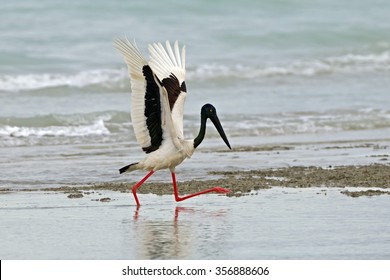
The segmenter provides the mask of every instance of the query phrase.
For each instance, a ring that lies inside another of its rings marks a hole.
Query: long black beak
[[[210,119],[213,123],[220,135],[223,140],[227,146],[231,149],[231,147],[225,133],[217,115],[216,114],[209,117]]]

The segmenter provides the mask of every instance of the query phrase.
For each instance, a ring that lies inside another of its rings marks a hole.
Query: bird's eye
[[[211,114],[213,111],[213,109],[210,108],[209,111]]]

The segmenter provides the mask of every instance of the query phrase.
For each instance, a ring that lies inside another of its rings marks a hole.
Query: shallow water
[[[19,192],[0,195],[0,259],[7,259],[390,259],[390,249],[389,196],[351,198],[341,194],[339,189],[315,188],[305,189],[273,188],[237,198],[231,198],[215,195],[207,195],[179,204],[174,202],[173,196],[139,195],[142,206],[137,210],[130,195],[112,192],[92,193],[80,199],[68,199],[65,194],[47,194],[40,192]],[[111,197],[111,202],[93,201],[105,197]]]

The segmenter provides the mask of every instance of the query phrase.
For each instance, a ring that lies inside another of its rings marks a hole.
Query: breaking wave
[[[71,137],[78,136],[101,135],[107,135],[111,132],[105,127],[103,120],[99,120],[94,123],[90,125],[63,126],[34,127],[27,127],[9,126],[7,125],[0,128],[0,136],[19,137],[53,137],[64,136]]]
[[[378,54],[349,54],[321,59],[304,61],[295,61],[285,64],[274,65],[270,64],[260,65],[226,65],[214,63],[200,65],[196,67],[187,69],[187,79],[201,79],[205,80],[212,79],[236,78],[253,79],[261,77],[296,76],[304,76],[308,77],[336,73],[353,73],[383,71],[390,71],[390,52],[386,51]],[[35,90],[39,90],[47,88],[65,87],[82,88],[93,86],[101,87],[106,90],[118,88],[122,90],[128,90],[128,83],[127,70],[124,68],[120,69],[107,69],[84,71],[74,74],[58,74],[53,73],[33,74],[7,75],[0,75],[0,92],[13,92]]]
[[[206,80],[233,78],[253,79],[261,77],[296,76],[303,76],[308,77],[336,73],[353,73],[383,71],[390,71],[390,52],[386,51],[378,54],[349,54],[321,59],[304,61],[297,61],[286,64],[254,65],[226,65],[214,63],[200,65],[187,69],[187,80],[193,80],[197,79]],[[100,87],[105,90],[118,88],[122,90],[128,90],[128,83],[127,70],[123,68],[121,69],[105,69],[84,71],[73,74],[48,73],[38,74],[0,75],[0,92],[14,92],[34,90],[40,90],[48,88],[66,87],[77,88],[82,88],[94,86]]]
[[[263,65],[253,66],[239,65],[229,66],[218,64],[205,64],[188,72],[187,77],[190,79],[207,79],[230,78],[239,78],[252,79],[261,77],[288,76],[304,76],[308,77],[327,74],[338,73],[356,73],[363,72],[386,71],[390,71],[390,53],[387,51],[379,54],[373,54],[361,55],[349,54],[341,56],[309,61],[296,61],[288,64],[272,65]]]
[[[226,132],[230,137],[255,136],[272,136],[302,134],[316,134],[346,131],[370,130],[386,128],[390,128],[390,111],[367,108],[366,109],[350,110],[336,110],[324,112],[307,112],[285,113],[271,114],[263,115],[259,114],[253,115],[228,115],[221,117]],[[187,123],[187,133],[194,137],[198,129],[198,125],[194,125]],[[207,131],[208,136],[219,137],[217,132],[212,128]]]
[[[37,74],[4,75],[0,76],[0,92],[3,91],[16,92],[20,91],[37,90],[48,88],[65,87],[82,88],[97,85],[101,87],[108,88],[116,87],[118,83],[121,83],[126,75],[126,72],[122,70],[110,69],[104,69],[100,70],[96,70],[84,71],[74,74],[47,73]]]
[[[37,116],[29,118],[0,118],[0,146],[40,145],[64,144],[73,143],[79,143],[88,142],[88,138],[103,137],[110,137],[116,134],[119,134],[124,131],[129,133],[131,124],[129,120],[129,114],[124,112],[107,111],[109,112],[101,112],[85,114],[61,115],[49,115]]]
[[[91,142],[97,143],[106,142],[114,143],[123,142],[137,144],[128,112],[109,111],[85,114],[37,116],[30,118],[0,118],[0,146],[42,145],[86,143]],[[390,128],[390,111],[366,108],[353,110],[334,110],[322,112],[300,112],[265,114],[252,114],[224,115],[220,116],[226,133],[230,137],[285,136],[299,134],[317,134],[346,131],[358,131]],[[185,115],[184,120],[184,133],[186,138],[194,138],[199,130],[200,121],[198,115]],[[218,138],[218,132],[211,127],[207,131],[207,137]]]

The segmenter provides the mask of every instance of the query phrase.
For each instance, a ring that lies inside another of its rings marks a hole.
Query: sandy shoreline
[[[250,171],[213,171],[206,177],[214,180],[179,181],[179,193],[184,194],[218,185],[232,190],[228,196],[211,194],[182,203],[175,203],[171,183],[158,181],[146,183],[139,190],[142,207],[137,208],[130,191],[135,182],[102,184],[33,189],[0,189],[1,228],[0,233],[1,243],[0,258],[5,259],[389,259],[389,226],[388,219],[390,191],[390,164],[374,164],[357,166],[264,168]]]
[[[241,196],[260,189],[265,189],[275,187],[305,188],[312,187],[338,188],[353,187],[371,188],[369,189],[352,191],[350,190],[342,190],[341,193],[352,197],[380,195],[383,194],[390,194],[390,164],[371,164],[373,165],[355,166],[343,166],[322,168],[313,166],[305,167],[298,166],[294,167],[264,169],[245,171],[230,171],[226,172],[214,171],[209,171],[209,175],[220,176],[220,179],[201,181],[197,180],[178,182],[180,193],[190,193],[202,190],[209,187],[220,186],[232,190],[227,196]],[[40,191],[62,193],[68,194],[67,197],[73,199],[81,198],[94,192],[105,191],[130,192],[132,187],[136,182],[130,182],[124,183],[110,183],[96,184],[84,186],[65,186],[49,188],[35,189],[25,189],[17,190],[23,192]],[[138,193],[151,193],[159,195],[172,194],[172,187],[171,183],[159,182],[146,182],[142,187],[138,189]],[[0,189],[0,194],[6,194],[15,191],[5,188]],[[109,201],[109,197],[108,199],[101,201]]]

